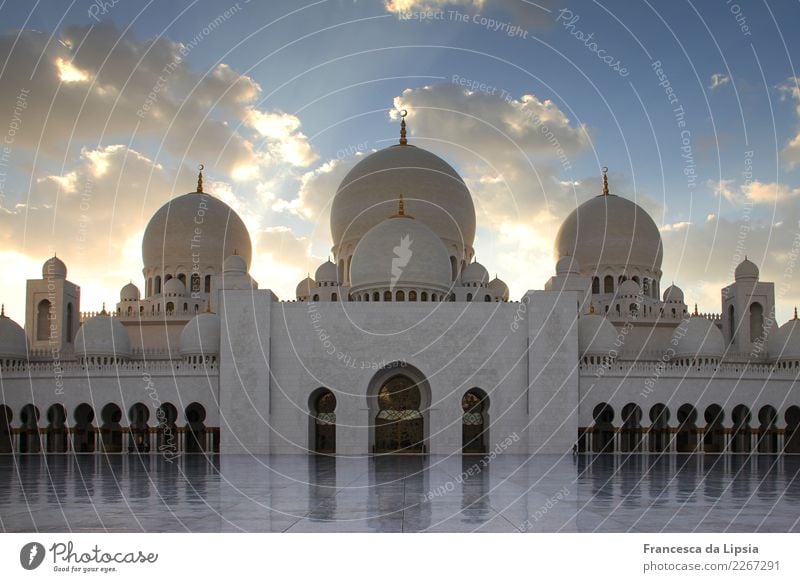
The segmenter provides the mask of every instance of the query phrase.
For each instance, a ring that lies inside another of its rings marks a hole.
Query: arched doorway
[[[731,451],[737,453],[749,453],[751,450],[751,430],[750,425],[751,413],[749,408],[745,404],[740,404],[734,408],[731,415],[733,423],[731,439]]]
[[[724,412],[721,406],[717,404],[711,404],[706,409],[704,413],[704,418],[706,422],[703,439],[703,448],[705,452],[714,453],[718,453],[723,452],[725,445],[725,438],[723,422],[724,418]]]
[[[128,447],[128,452],[138,452],[142,453],[149,452],[150,448],[150,439],[148,422],[150,413],[146,405],[142,403],[136,403],[129,409],[130,431],[130,441]]]
[[[786,423],[784,442],[784,451],[788,453],[800,453],[800,407],[793,405],[788,408],[784,416]]]
[[[0,405],[0,453],[9,453],[13,452],[12,428],[13,412],[7,405]]]
[[[172,403],[166,402],[161,405],[156,411],[157,429],[157,451],[163,453],[173,453],[177,451],[177,428],[176,423],[178,416],[178,412],[176,407]]]
[[[90,405],[86,403],[82,403],[76,407],[73,415],[75,420],[75,425],[73,429],[73,451],[79,453],[93,453],[95,450],[95,428],[92,423],[95,417],[94,411]]]
[[[680,406],[677,412],[677,419],[679,423],[676,438],[676,446],[677,452],[682,452],[687,453],[694,452],[697,448],[697,430],[696,423],[698,415],[695,407],[688,403]]]
[[[67,451],[67,432],[66,425],[67,415],[63,405],[59,403],[50,406],[47,411],[47,417],[48,423],[46,449],[48,453],[53,452],[58,453]]]
[[[204,421],[206,417],[206,410],[201,404],[194,402],[186,406],[185,415],[187,423],[185,429],[185,451],[188,453],[201,453],[205,451],[205,428]]]
[[[378,454],[393,453],[425,453],[425,423],[422,384],[423,380],[411,377],[416,374],[394,372],[398,366],[391,365],[377,373],[373,380],[373,386],[377,386],[374,397],[371,398],[371,409],[377,409],[374,417],[374,438],[373,451]]]
[[[642,433],[641,428],[642,410],[636,403],[628,403],[623,407],[622,413],[621,441],[620,446],[622,452],[639,452],[641,448]]]
[[[122,428],[120,424],[122,417],[122,411],[115,403],[109,403],[101,410],[101,418],[103,422],[101,426],[101,434],[103,450],[109,453],[116,453],[122,451]]]
[[[614,418],[614,411],[612,407],[606,403],[602,402],[595,406],[593,413],[594,422],[593,431],[593,452],[599,453],[614,452],[614,437],[615,431],[612,423]]]
[[[778,452],[778,432],[775,426],[777,421],[778,415],[777,411],[772,405],[765,405],[760,410],[758,414],[759,421],[758,444],[758,452],[763,453],[773,453]]]
[[[649,414],[651,422],[649,434],[650,440],[650,452],[663,452],[667,451],[669,444],[669,427],[668,423],[670,415],[668,407],[662,403],[658,403],[652,407]]]
[[[328,388],[319,388],[313,392],[310,399],[311,447],[313,453],[333,455],[336,453],[336,397]]]
[[[462,398],[461,405],[463,413],[462,420],[462,453],[467,454],[486,454],[488,450],[488,414],[489,400],[485,392],[479,388],[471,388]]]
[[[20,415],[20,420],[21,424],[19,436],[19,453],[36,453],[41,452],[41,443],[38,425],[40,414],[38,408],[32,404],[27,404],[22,409]]]

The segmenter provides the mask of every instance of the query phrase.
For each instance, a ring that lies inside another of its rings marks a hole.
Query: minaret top
[[[408,114],[407,110],[404,109],[399,112],[401,118],[400,131],[400,139],[399,141],[400,145],[407,145],[407,134],[405,118]]]
[[[199,193],[203,193],[203,175],[202,173],[204,169],[204,165],[200,164],[198,167],[199,172],[198,175],[197,186],[197,190],[195,190]]]
[[[609,190],[607,172],[608,174],[608,167],[603,166],[602,170],[603,176],[603,190],[602,194],[605,196],[609,196]]]

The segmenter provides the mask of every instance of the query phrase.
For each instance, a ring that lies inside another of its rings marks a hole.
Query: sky
[[[165,201],[194,190],[198,164],[204,164],[206,189],[233,207],[247,224],[254,246],[252,276],[283,299],[293,299],[295,284],[330,254],[329,208],[340,179],[364,155],[397,142],[399,109],[408,110],[409,142],[439,154],[460,172],[474,197],[478,221],[476,258],[510,285],[512,299],[543,286],[554,270],[553,243],[559,225],[574,207],[601,191],[601,167],[607,166],[612,193],[632,199],[649,211],[661,231],[664,245],[662,289],[673,281],[684,289],[687,303],[711,314],[720,310],[720,293],[745,255],[760,267],[762,280],[775,281],[778,323],[787,320],[800,298],[797,268],[800,243],[800,42],[794,29],[800,17],[798,2],[668,1],[451,0],[185,1],[17,1],[0,1],[0,261],[4,274],[0,299],[10,317],[24,321],[25,279],[40,277],[41,265],[54,252],[68,264],[70,280],[80,285],[84,312],[115,304],[124,283],[142,284],[141,236],[149,218]]]

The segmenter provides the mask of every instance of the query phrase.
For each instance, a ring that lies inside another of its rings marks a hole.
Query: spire
[[[103,302],[102,306],[102,310],[100,314],[101,315],[108,315],[107,311],[106,310],[106,306],[105,302]]]
[[[607,178],[608,167],[603,166],[602,170],[603,176],[603,192],[602,192],[604,196],[608,196],[609,194],[608,177]]]
[[[400,139],[399,141],[400,145],[407,145],[407,137],[405,117],[407,116],[408,111],[404,109],[400,111],[401,120],[400,131]]]
[[[696,302],[694,306],[694,311],[693,315],[696,316],[698,316],[698,307]]]
[[[203,175],[202,173],[204,169],[204,165],[202,164],[201,163],[198,167],[199,173],[198,172],[197,190],[195,190],[199,193],[203,193]]]
[[[3,303],[2,306],[0,308],[0,317],[5,318],[4,305]],[[796,309],[795,307],[795,319],[797,318],[797,314]]]
[[[798,315],[797,306],[795,306],[794,309],[794,320],[798,320]]]
[[[405,213],[405,208],[403,195],[401,192],[398,199],[398,208],[397,213],[391,216],[390,218],[404,217],[405,218],[413,218],[413,217]]]

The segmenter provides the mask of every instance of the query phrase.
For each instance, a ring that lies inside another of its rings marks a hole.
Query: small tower
[[[744,355],[749,359],[756,359],[766,357],[767,343],[767,336],[774,322],[774,283],[759,281],[759,268],[746,258],[735,268],[735,281],[723,289],[721,294],[722,312],[722,332],[732,351]]]
[[[80,288],[67,280],[67,266],[55,255],[43,263],[42,272],[42,279],[27,280],[26,297],[26,321],[25,328],[31,349],[47,349],[53,351],[71,351],[74,338],[80,323]]]

